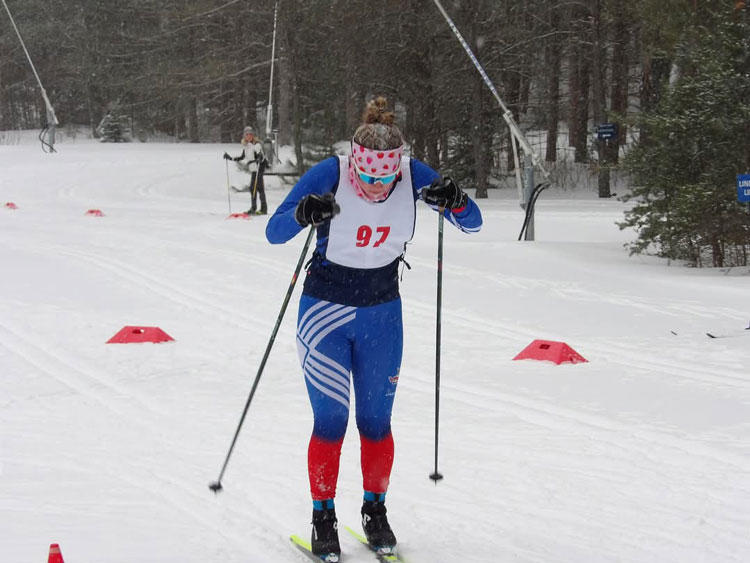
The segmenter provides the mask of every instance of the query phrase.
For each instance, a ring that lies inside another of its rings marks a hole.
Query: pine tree
[[[98,126],[97,131],[101,142],[128,142],[131,140],[130,135],[130,126],[128,116],[123,113],[116,105],[106,114]]]
[[[642,115],[637,125],[648,130],[648,137],[629,153],[625,163],[633,175],[636,188],[624,199],[636,202],[618,226],[637,229],[638,239],[629,246],[632,253],[654,252],[660,256],[684,260],[695,266],[718,266],[747,265],[750,246],[750,216],[745,205],[737,201],[736,174],[746,171],[750,163],[750,29],[744,6],[739,9],[726,3],[716,2],[695,12],[693,22],[677,45],[671,86],[667,87],[654,111]]]

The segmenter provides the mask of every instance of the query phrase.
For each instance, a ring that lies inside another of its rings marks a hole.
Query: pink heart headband
[[[369,176],[378,177],[385,177],[399,172],[403,150],[403,146],[394,149],[384,150],[368,149],[352,140],[352,161],[359,171]]]

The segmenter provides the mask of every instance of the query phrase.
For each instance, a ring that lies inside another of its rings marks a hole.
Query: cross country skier
[[[233,160],[239,163],[242,168],[251,174],[250,183],[246,189],[241,191],[247,191],[251,192],[251,208],[246,212],[249,214],[258,214],[263,215],[267,214],[267,208],[266,197],[264,187],[264,171],[268,164],[267,160],[265,156],[262,143],[258,140],[252,127],[248,126],[243,129],[243,137],[241,142],[243,146],[243,151],[241,155],[234,157],[225,152],[223,156],[224,160]],[[257,196],[260,195],[260,210],[257,212]]]
[[[387,520],[385,501],[394,455],[394,445],[391,430],[391,413],[402,359],[403,331],[397,269],[415,229],[416,200],[421,199],[436,210],[443,207],[445,218],[465,233],[479,232],[483,221],[478,206],[449,178],[444,178],[419,160],[402,156],[404,139],[382,96],[367,103],[362,122],[352,138],[350,156],[333,156],[315,165],[297,183],[267,223],[266,235],[271,244],[286,243],[308,225],[317,226],[317,243],[307,274],[298,312],[297,345],[314,416],[313,430],[308,449],[308,471],[313,504],[311,551],[326,561],[337,561],[340,550],[334,504],[341,448],[347,425],[350,402],[350,373],[356,397],[356,421],[360,436],[364,498],[361,512],[363,529],[370,546],[383,554],[395,551],[396,539]]]

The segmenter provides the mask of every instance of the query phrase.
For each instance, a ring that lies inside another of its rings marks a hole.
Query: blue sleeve
[[[324,194],[332,191],[337,185],[339,178],[339,158],[331,157],[315,165],[302,176],[268,221],[266,232],[266,239],[273,244],[278,244],[287,242],[299,233],[304,228],[296,222],[294,216],[297,205],[302,198],[310,193]]]
[[[478,232],[482,228],[483,221],[480,209],[472,199],[468,198],[467,205],[459,211],[455,212],[449,209],[445,209],[444,216],[447,220],[462,231],[468,233]],[[422,189],[430,185],[432,181],[440,177],[440,174],[427,165],[420,161],[415,159],[411,159],[411,168],[412,180],[415,191],[415,199],[419,199],[420,195]],[[438,211],[438,207],[430,205],[436,211]]]

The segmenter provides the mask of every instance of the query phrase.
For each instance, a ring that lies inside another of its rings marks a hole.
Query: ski
[[[310,543],[296,535],[291,535],[290,539],[294,546],[298,548],[300,552],[315,563],[340,563],[340,555],[332,553],[323,557],[317,555],[312,552]]]
[[[713,339],[720,338],[725,338],[736,337],[742,335],[750,335],[750,326],[742,331],[736,331],[736,332],[720,334],[706,332],[706,336]]]
[[[348,526],[343,527],[356,539],[367,547],[377,558],[382,563],[406,563],[406,561],[399,556],[395,551],[388,553],[379,552],[370,545],[365,537]]]

